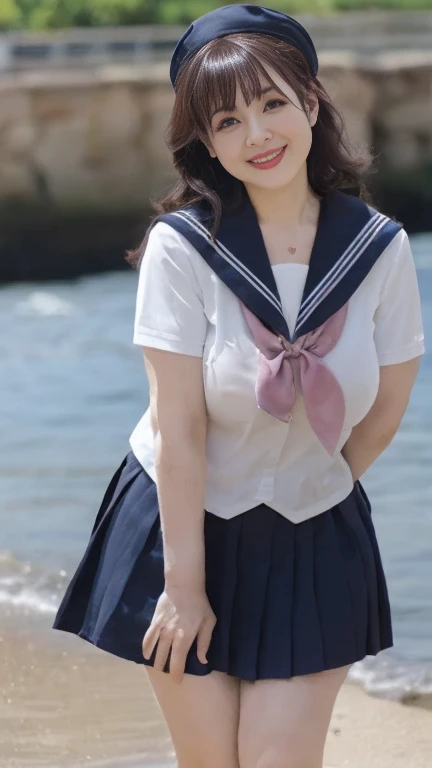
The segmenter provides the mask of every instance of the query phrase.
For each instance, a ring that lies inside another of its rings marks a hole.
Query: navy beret
[[[313,75],[318,73],[318,58],[312,39],[304,27],[297,21],[284,13],[256,5],[246,4],[231,4],[219,8],[200,17],[191,24],[177,44],[172,56],[170,70],[170,79],[174,87],[178,73],[184,62],[211,40],[232,34],[244,32],[264,34],[276,37],[289,43],[302,52],[306,59]]]

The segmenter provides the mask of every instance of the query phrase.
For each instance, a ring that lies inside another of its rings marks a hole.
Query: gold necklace
[[[288,252],[292,255],[296,254],[297,248],[296,246],[288,246],[287,248]],[[321,198],[317,198],[320,200],[321,200]]]

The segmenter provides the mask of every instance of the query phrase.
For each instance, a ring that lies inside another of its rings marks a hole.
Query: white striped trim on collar
[[[330,270],[307,298],[304,303],[299,314],[296,326],[296,330],[302,326],[314,311],[318,305],[322,302],[342,279],[353,265],[361,256],[377,234],[385,225],[388,221],[388,218],[382,214],[376,213],[363,228],[354,240]]]
[[[265,297],[280,313],[284,318],[282,304],[266,285],[217,239],[213,241],[209,232],[198,220],[186,211],[172,212],[172,214],[187,221],[214,249],[217,253],[229,263]]]

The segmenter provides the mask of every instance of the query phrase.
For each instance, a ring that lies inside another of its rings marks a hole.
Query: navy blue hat
[[[305,57],[314,76],[318,71],[318,60],[316,51],[311,38],[303,26],[293,18],[281,12],[255,5],[245,5],[234,4],[221,7],[200,17],[191,24],[177,44],[171,59],[170,74],[172,85],[175,86],[178,73],[182,64],[207,43],[217,38],[236,33],[246,32],[270,35],[286,41],[301,51]]]

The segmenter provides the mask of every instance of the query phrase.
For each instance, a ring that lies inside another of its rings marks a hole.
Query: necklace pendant
[[[289,246],[288,248],[288,252],[291,254],[295,254],[297,249],[293,246]]]

